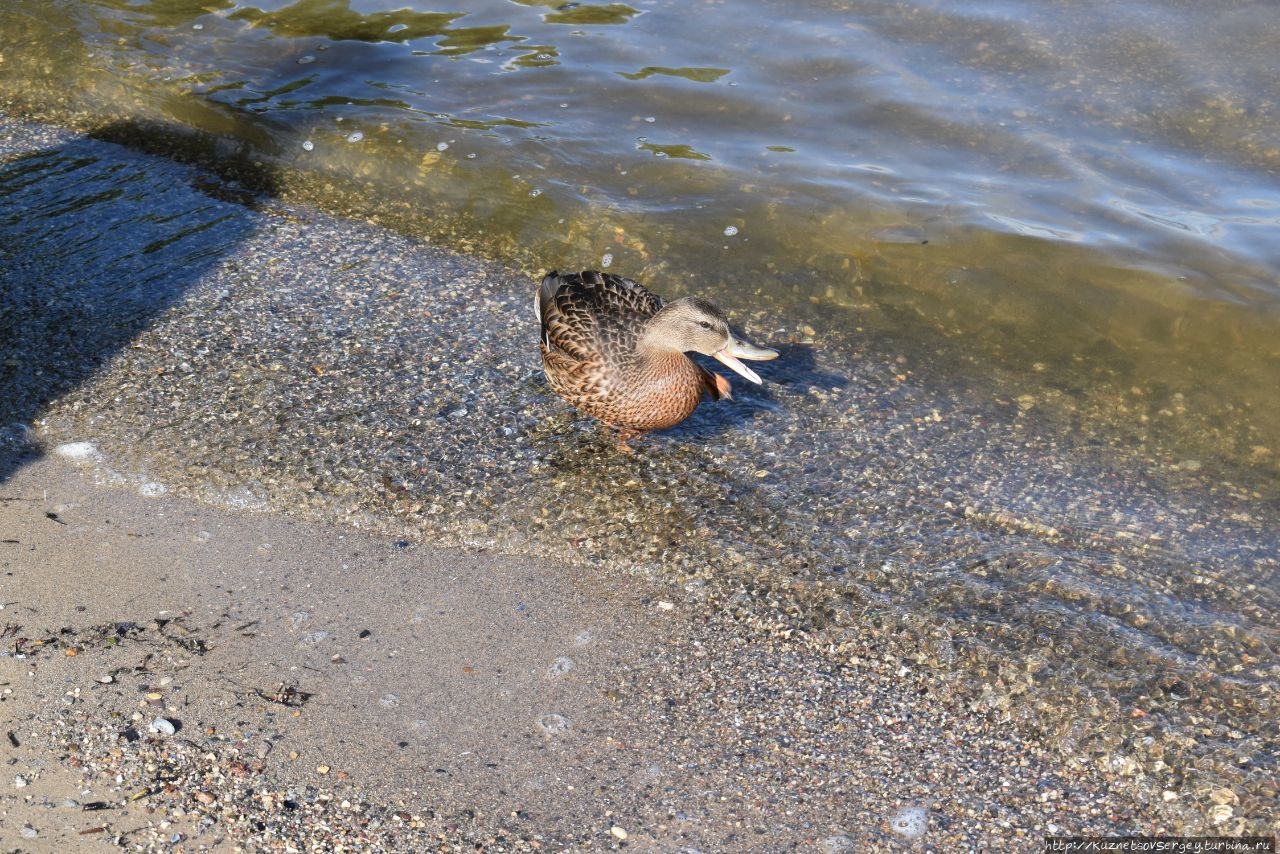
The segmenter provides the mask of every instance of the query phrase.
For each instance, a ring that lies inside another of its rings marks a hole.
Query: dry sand
[[[581,850],[696,851],[1034,850],[1045,833],[1158,831],[1140,818],[1139,793],[1097,770],[1069,766],[995,711],[970,706],[930,675],[868,648],[838,668],[817,651],[725,615],[703,615],[686,591],[652,588],[644,579],[486,554],[465,554],[293,521],[276,515],[240,515],[126,487],[97,484],[65,460],[51,457],[30,463],[0,487],[1,734],[6,762],[0,781],[0,830],[6,850],[323,851]],[[173,736],[151,730],[158,717],[177,727]]]

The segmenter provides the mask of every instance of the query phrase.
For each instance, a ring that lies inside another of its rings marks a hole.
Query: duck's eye
[[[698,325],[705,329],[709,330],[713,327],[710,321],[703,320],[698,321]]]

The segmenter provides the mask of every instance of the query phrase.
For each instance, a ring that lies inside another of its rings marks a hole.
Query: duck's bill
[[[778,351],[757,347],[739,339],[734,339],[729,345],[714,354],[713,357],[743,377],[756,384],[761,384],[762,380],[756,373],[742,363],[741,359],[745,359],[761,361],[775,359],[778,355]]]

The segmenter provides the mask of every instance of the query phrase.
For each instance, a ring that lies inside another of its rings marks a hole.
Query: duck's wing
[[[647,322],[664,304],[661,299],[633,280],[612,274],[589,271],[562,275],[552,271],[545,276],[538,290],[536,308],[541,326],[542,344],[550,351],[559,351],[576,360],[587,361],[609,354],[621,355],[633,352],[641,330]]]

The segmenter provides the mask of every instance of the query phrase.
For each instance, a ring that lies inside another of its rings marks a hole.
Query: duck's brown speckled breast
[[[582,411],[614,427],[640,431],[666,429],[686,419],[698,406],[704,390],[703,371],[684,354],[674,353],[628,370],[618,371],[595,377],[587,384],[548,371],[548,380],[555,391]]]

